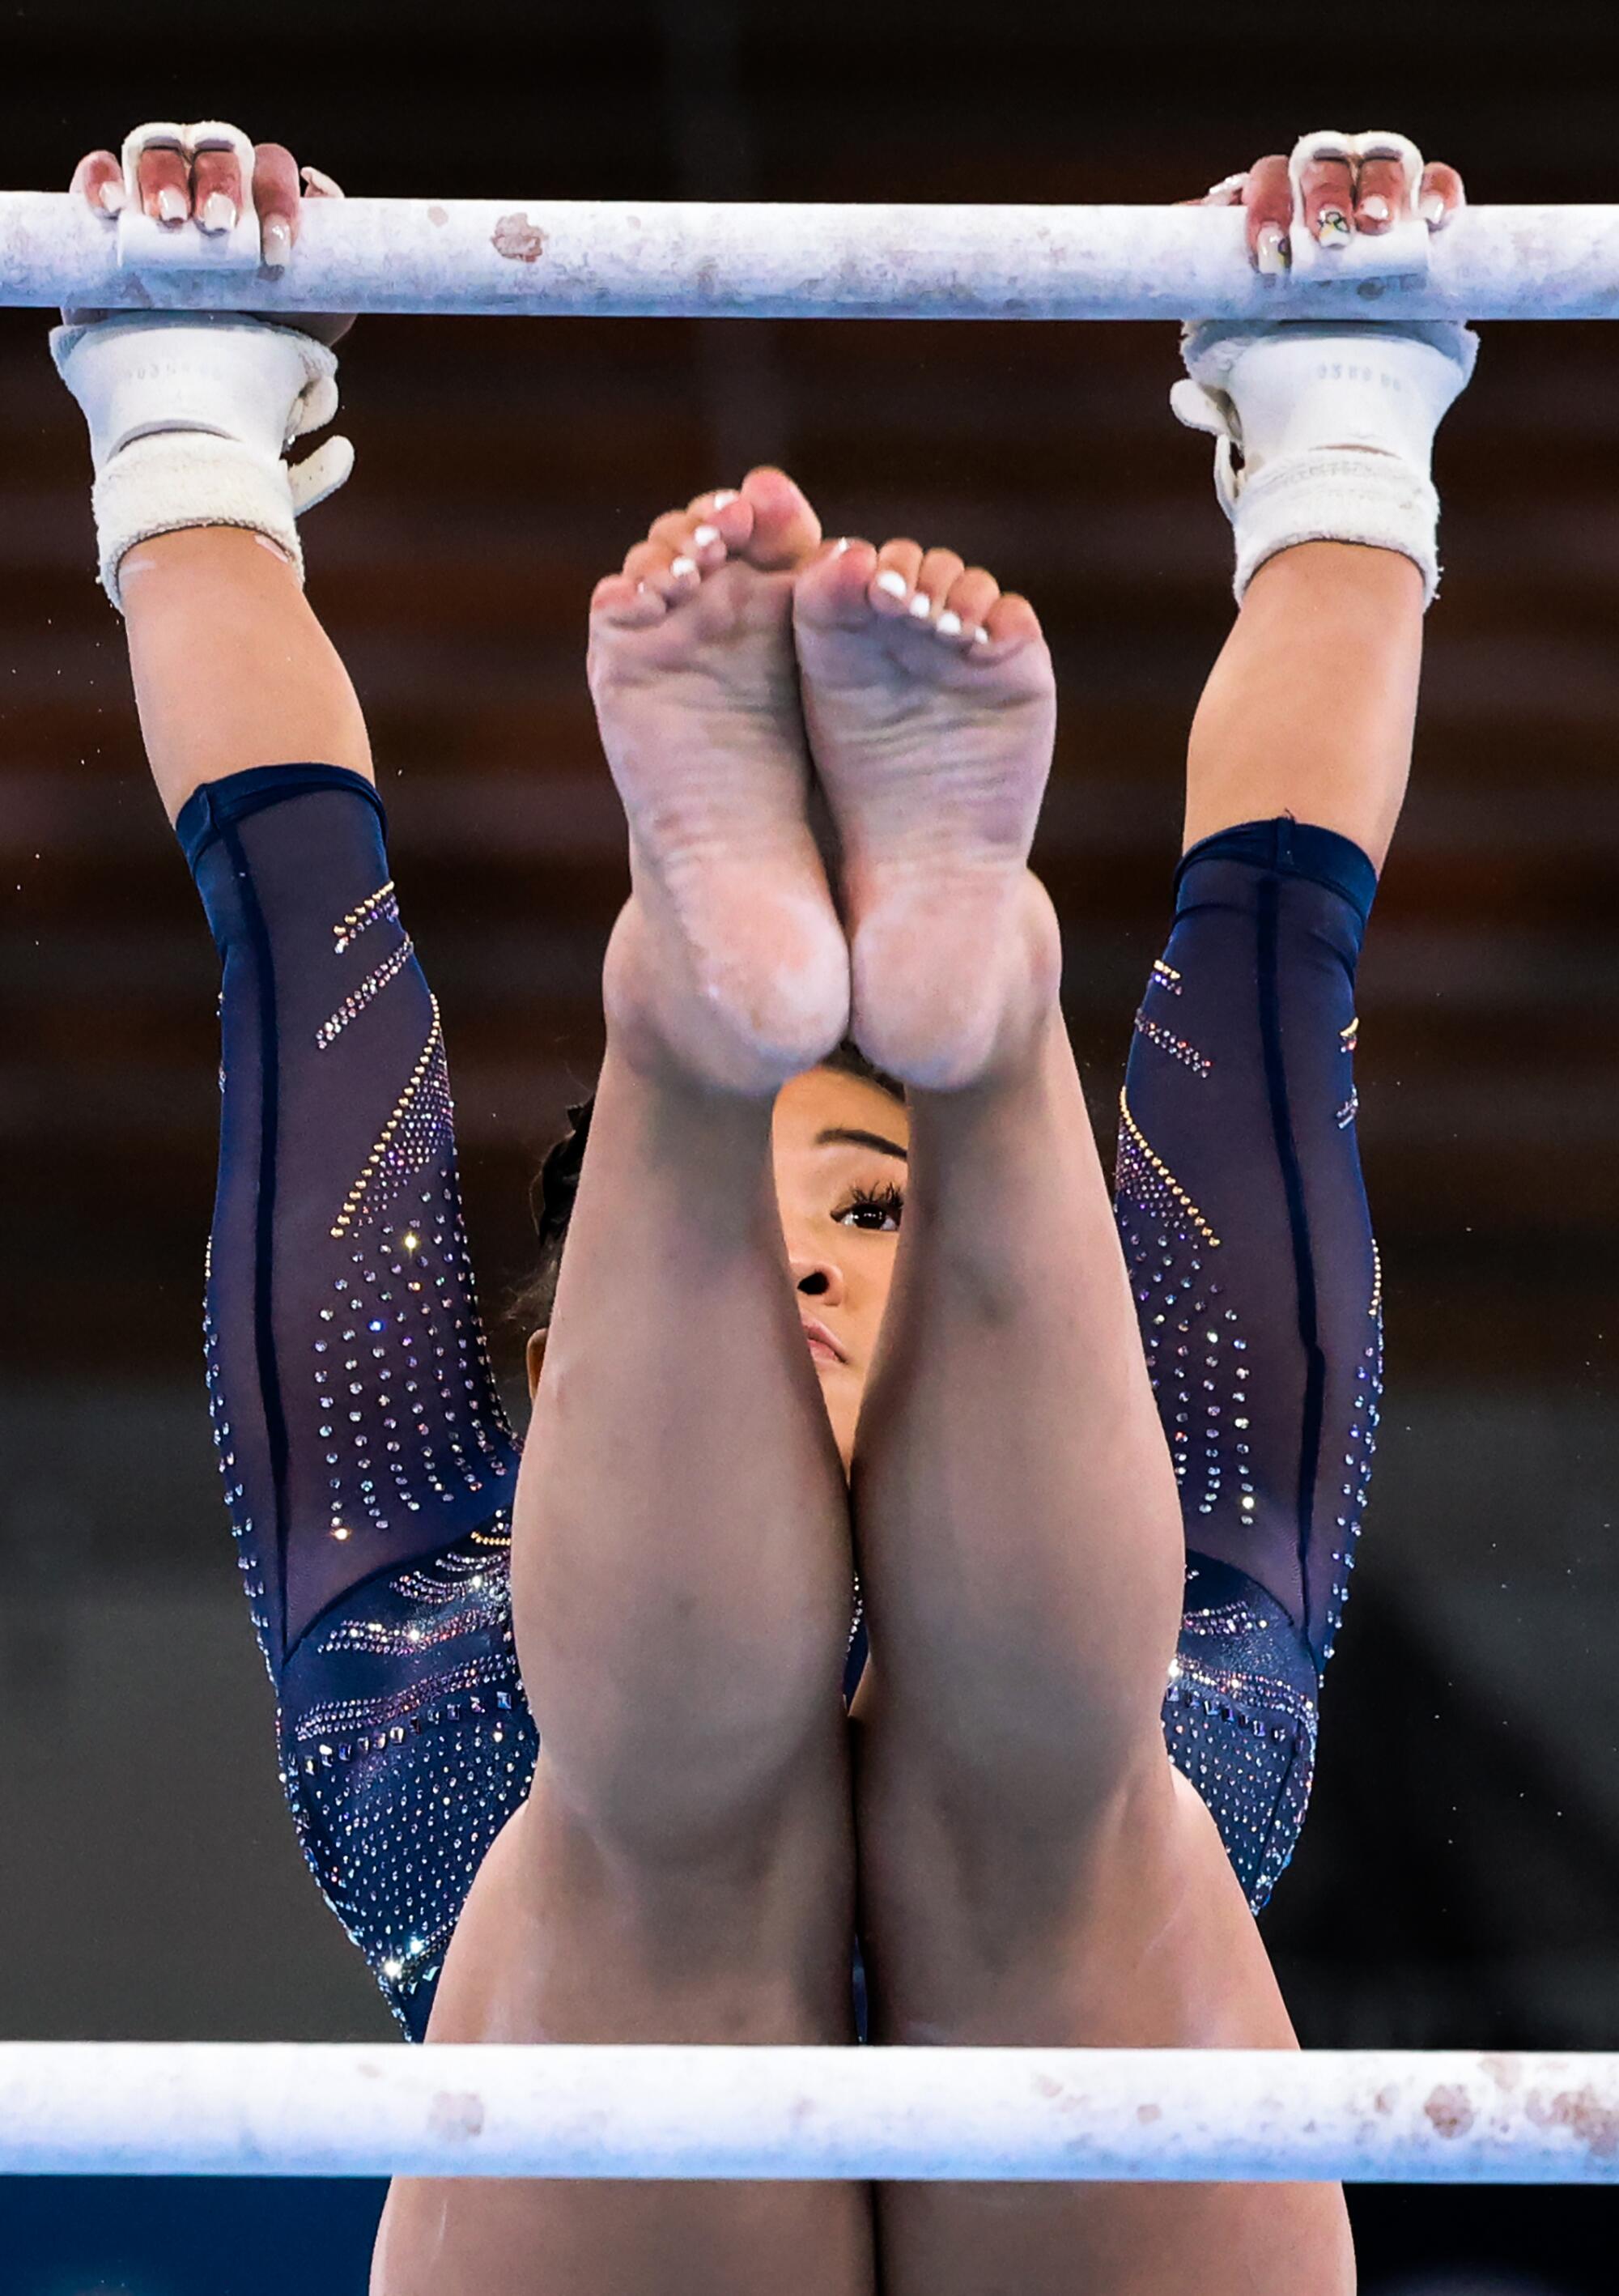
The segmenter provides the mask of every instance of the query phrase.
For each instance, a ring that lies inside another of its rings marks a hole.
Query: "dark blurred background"
[[[1307,2045],[1619,2046],[1619,1564],[1614,1336],[1619,849],[1619,330],[1492,327],[1476,384],[1443,429],[1446,593],[1434,619],[1414,791],[1361,975],[1361,1133],[1387,1272],[1390,1397],[1362,1569],[1328,1695],[1312,1822],[1264,1926]],[[1166,327],[367,320],[343,352],[356,479],[306,526],[312,595],[353,667],[370,716],[411,926],[446,1012],[471,1236],[492,1315],[527,1271],[528,1177],[599,1049],[596,968],[626,873],[580,669],[587,591],[657,510],[766,458],[787,461],[837,529],[951,541],[1034,596],[1056,644],[1064,718],[1041,859],[1065,916],[1071,1020],[1107,1130],[1141,980],[1165,929],[1185,726],[1229,618],[1229,534],[1210,495],[1207,447],[1168,417],[1175,340]],[[212,946],[144,775],[118,621],[94,585],[84,426],[48,367],[41,314],[0,312],[0,2034],[15,2038],[388,2038],[382,2005],[302,1870],[275,1784],[268,1695],[239,1595],[202,1406],[198,1315],[217,1103]],[[44,188],[143,117],[227,115],[374,194],[1002,201],[1172,201],[1316,126],[1395,125],[1462,167],[1479,201],[1618,200],[1619,18],[1550,1],[1353,13],[1181,1],[1103,12],[1028,0],[781,10],[722,0],[613,0],[610,5],[333,0],[317,9],[159,20],[75,0],[24,0],[0,20],[4,180]],[[0,2183],[0,2284],[17,2296],[360,2296],[375,2187]],[[1619,2202],[1602,2192],[1363,2190],[1353,2196],[1368,2296],[1574,2296],[1612,2288]]]

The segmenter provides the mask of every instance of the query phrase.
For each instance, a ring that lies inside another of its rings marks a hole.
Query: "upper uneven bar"
[[[385,2175],[674,2178],[1619,2183],[1619,2056],[1264,2051],[438,2046],[394,2046],[0,2044],[0,2171],[28,2174]]]
[[[305,204],[301,242],[285,274],[188,268],[144,273],[119,267],[117,227],[66,193],[0,193],[0,304],[84,308],[559,315],[998,319],[1255,318],[1607,318],[1619,316],[1619,206],[1475,208],[1433,241],[1427,274],[1329,283],[1258,276],[1245,259],[1240,212],[1193,208],[880,206],[356,199]]]

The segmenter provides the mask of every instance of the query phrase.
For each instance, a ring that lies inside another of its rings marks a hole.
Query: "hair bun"
[[[594,1104],[593,1095],[568,1110],[570,1130],[548,1150],[530,1192],[530,1209],[536,1233],[543,1244],[566,1229],[574,1204]]]

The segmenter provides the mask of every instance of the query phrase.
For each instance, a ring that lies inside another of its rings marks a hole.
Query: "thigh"
[[[773,1841],[740,1844],[660,1873],[606,1855],[558,1805],[542,1759],[535,1792],[483,1862],[447,1957],[427,2042],[653,2042],[829,2045],[853,2043],[849,1970],[852,1864],[846,1834],[805,1810],[789,1815]],[[873,2296],[869,2192],[853,2185],[401,2178],[389,2190],[372,2269],[373,2296]]]
[[[1080,1840],[961,1841],[935,1805],[912,1808],[876,1774],[861,1784],[863,1931],[873,1967],[874,2036],[879,2042],[1093,2047],[1296,2047],[1273,1973],[1212,1820],[1191,1788],[1173,1772],[1158,1747]],[[1032,2296],[1154,2296],[1185,2286],[1213,2296],[1351,2296],[1354,2272],[1342,2194],[1337,2186],[1257,2185],[916,2185],[879,2187],[877,2213],[880,2282],[886,2296],[979,2296],[1003,2289]]]

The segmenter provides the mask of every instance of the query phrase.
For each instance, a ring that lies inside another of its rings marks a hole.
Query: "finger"
[[[922,562],[922,550],[914,541],[895,538],[885,544],[879,552],[878,570],[870,585],[870,601],[875,611],[895,614],[907,613]]]
[[[241,167],[234,149],[207,149],[198,152],[192,163],[192,199],[197,219],[205,233],[225,233],[233,229],[241,212],[243,195]]]
[[[254,146],[253,198],[259,219],[263,259],[269,267],[281,268],[287,263],[299,233],[299,198],[298,168],[291,153],[282,144],[266,143]]]
[[[946,618],[953,616],[959,621],[963,637],[969,638],[974,631],[984,627],[1000,594],[999,583],[985,569],[976,567],[965,570],[952,585],[935,626],[943,634],[951,634],[946,628]]]
[[[310,198],[341,199],[346,196],[343,190],[329,174],[311,165],[305,165],[300,171],[306,195]]]
[[[1243,195],[1249,256],[1259,271],[1268,274],[1280,273],[1288,267],[1288,234],[1293,213],[1293,194],[1287,155],[1274,154],[1262,158],[1249,172]]]
[[[97,150],[82,158],[75,170],[69,190],[84,197],[99,215],[116,216],[126,204],[122,167],[118,156],[109,150]]]
[[[946,549],[934,548],[925,554],[918,574],[916,590],[910,610],[920,619],[928,619],[939,611],[951,586],[964,570],[964,562],[958,553]]]
[[[174,226],[186,219],[192,212],[190,163],[184,153],[175,144],[153,144],[142,150],[136,167],[136,181],[143,210],[150,217]]]
[[[1404,167],[1398,159],[1390,157],[1369,157],[1361,162],[1356,184],[1353,219],[1356,228],[1371,235],[1379,235],[1388,231],[1395,221],[1405,216],[1407,190]]]
[[[1462,178],[1456,169],[1443,163],[1429,163],[1424,169],[1419,196],[1419,211],[1433,230],[1444,229],[1466,207],[1466,193]]]
[[[1353,171],[1348,158],[1321,155],[1307,161],[1301,173],[1300,186],[1304,224],[1320,243],[1325,246],[1345,244],[1353,234],[1354,205]]]

